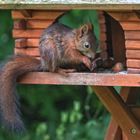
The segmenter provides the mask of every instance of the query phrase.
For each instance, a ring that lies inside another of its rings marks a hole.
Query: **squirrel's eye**
[[[85,42],[84,45],[84,47],[88,49],[89,47],[90,49],[90,44],[87,42]]]

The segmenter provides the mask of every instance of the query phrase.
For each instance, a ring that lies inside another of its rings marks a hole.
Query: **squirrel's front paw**
[[[89,58],[85,57],[83,57],[83,65],[84,63],[86,67],[90,70],[91,70],[92,66],[92,64]]]

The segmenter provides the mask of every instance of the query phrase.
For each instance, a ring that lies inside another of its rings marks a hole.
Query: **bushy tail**
[[[0,113],[1,121],[4,126],[5,127],[11,131],[16,132],[21,132],[25,130],[24,127],[24,125],[20,117],[20,112],[18,109],[19,103],[17,98],[16,89],[16,81],[19,76],[28,72],[35,71],[39,71],[41,68],[40,64],[40,60],[38,60],[29,56],[15,56],[7,63],[5,65],[0,73]]]

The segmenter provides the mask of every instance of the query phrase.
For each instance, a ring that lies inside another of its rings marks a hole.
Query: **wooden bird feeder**
[[[12,9],[12,17],[14,21],[13,36],[15,39],[15,54],[23,54],[30,55],[34,57],[39,58],[39,52],[38,48],[39,38],[41,33],[43,29],[50,25],[56,18],[64,13],[69,10],[76,9],[92,9],[97,10],[98,14],[98,18],[100,26],[100,38],[102,51],[101,55],[104,59],[109,56],[113,56],[115,62],[121,62],[125,64],[127,69],[127,73],[123,74],[119,73],[118,74],[108,73],[71,73],[69,77],[64,77],[58,74],[46,72],[31,72],[25,75],[20,78],[19,82],[25,84],[45,84],[68,85],[89,85],[92,87],[96,94],[111,114],[112,118],[106,135],[105,140],[140,140],[140,107],[135,105],[137,98],[140,93],[140,49],[140,4],[131,1],[127,2],[127,0],[122,0],[110,3],[106,0],[99,0],[98,2],[86,0],[74,1],[55,1],[51,0],[40,2],[33,1],[29,2],[27,1],[9,3],[5,1],[0,5],[0,9]],[[120,94],[116,94],[116,92],[113,86],[122,86]]]

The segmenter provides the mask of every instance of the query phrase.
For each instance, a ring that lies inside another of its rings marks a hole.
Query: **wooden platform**
[[[56,73],[44,72],[32,72],[22,76],[19,80],[20,83],[25,84],[44,84],[61,85],[85,85],[108,86],[127,86],[136,87],[140,86],[140,74],[121,74],[103,73],[71,73],[70,72],[69,77],[65,77]]]

